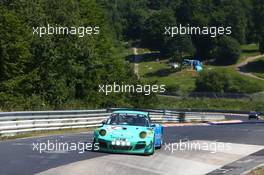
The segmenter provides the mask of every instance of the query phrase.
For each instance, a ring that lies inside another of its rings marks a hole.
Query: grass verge
[[[257,44],[244,44],[246,45],[241,45],[241,57],[239,61],[239,62],[244,61],[246,57],[259,55],[260,54],[259,49],[259,45]]]
[[[260,167],[259,167],[247,174],[248,175],[264,175],[264,166]]]
[[[186,98],[182,97],[178,98],[162,96],[157,96],[159,102],[156,107],[162,109],[201,109],[222,110],[243,111],[253,111],[264,112],[264,100],[262,99],[255,99],[257,100],[244,98],[240,99],[217,98],[190,98],[186,97]]]
[[[186,70],[178,71],[173,71],[167,63],[161,62],[152,61],[148,62],[143,62],[139,64],[139,70],[140,76],[144,82],[156,82],[156,84],[161,85],[163,84],[166,85],[166,89],[170,91],[173,91],[179,94],[184,94],[193,91],[195,87],[195,79],[198,75],[198,73],[192,70],[184,69]]]
[[[183,95],[187,94],[191,92],[195,89],[195,83],[196,77],[200,74],[190,68],[184,69],[180,71],[172,70],[168,63],[168,59],[158,59],[162,61],[154,61],[159,58],[157,55],[153,55],[151,59],[142,55],[143,59],[139,64],[139,72],[141,80],[148,82],[154,82],[159,85],[164,84],[166,85],[166,90],[171,94],[179,95]],[[225,70],[229,74],[235,77],[239,78],[244,82],[241,82],[241,87],[247,87],[252,85],[255,86],[260,87],[259,90],[264,92],[264,83],[254,78],[245,76],[241,74],[235,70],[235,65],[224,66],[208,65],[206,64],[202,66],[204,70],[209,70],[221,71]],[[248,44],[246,45],[241,45],[241,49],[242,53],[239,62],[244,61],[246,57],[252,56],[259,55],[258,46],[257,44]],[[256,66],[252,66],[251,72],[257,76],[264,77],[263,71],[263,67],[261,65],[257,65],[260,67],[259,71],[254,71]],[[143,49],[139,49],[140,53],[147,52]],[[245,93],[252,93],[247,91],[245,89]]]
[[[67,134],[71,134],[83,132],[93,131],[96,128],[77,128],[75,129],[63,129],[59,130],[43,131],[39,131],[27,132],[14,135],[4,135],[0,136],[0,141],[4,141],[17,139],[22,138],[39,137],[47,136],[58,135]]]

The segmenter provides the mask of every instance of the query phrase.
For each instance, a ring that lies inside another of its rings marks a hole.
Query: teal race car
[[[117,111],[113,112],[109,118],[105,122],[104,120],[102,126],[94,130],[94,134],[93,145],[97,144],[99,151],[107,152],[120,153],[128,153],[150,155],[155,152],[155,148],[161,148],[162,144],[162,140],[163,128],[160,124],[152,124],[149,116],[148,112],[124,110],[121,111]]]

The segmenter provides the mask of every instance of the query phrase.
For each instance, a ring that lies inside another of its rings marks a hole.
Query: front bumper
[[[101,138],[97,138],[96,140],[95,138],[95,143],[98,143],[99,147],[99,151],[105,152],[122,153],[140,154],[150,154],[153,150],[153,141],[144,141],[130,142],[130,143],[129,147],[128,145],[121,146],[123,145],[112,145],[112,141],[110,140],[106,140]]]

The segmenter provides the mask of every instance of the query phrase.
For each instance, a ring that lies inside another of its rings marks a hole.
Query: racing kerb
[[[97,127],[101,125],[103,120],[105,120],[110,116],[111,112],[118,109],[111,108],[113,109],[82,110],[77,110],[55,111],[36,111],[14,112],[0,112],[0,134],[1,136],[5,135],[35,131],[54,130],[64,129],[83,128],[90,128]],[[158,123],[164,123],[187,122],[202,122],[211,121],[224,120],[227,113],[199,112],[183,112],[168,110],[142,110],[149,112],[152,121]],[[244,114],[238,114],[241,115],[246,115]]]

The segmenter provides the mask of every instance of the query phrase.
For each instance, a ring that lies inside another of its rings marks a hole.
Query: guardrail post
[[[203,115],[201,115],[201,122],[205,122],[205,116]]]
[[[164,109],[163,112],[162,121],[164,121],[164,119],[166,116],[166,109]]]
[[[180,112],[179,115],[179,122],[182,123],[186,121],[185,116],[185,112]]]

